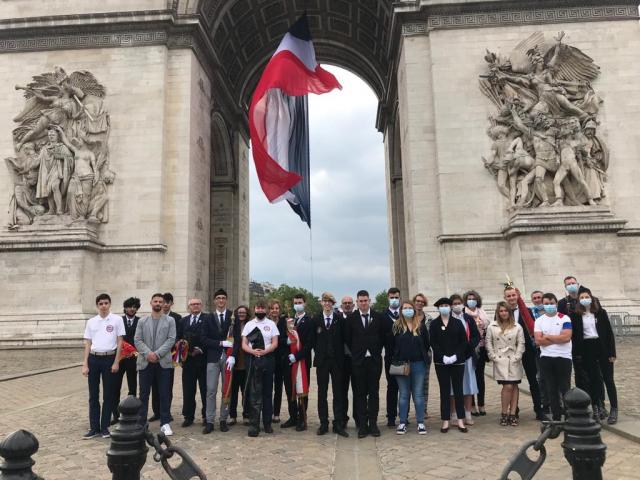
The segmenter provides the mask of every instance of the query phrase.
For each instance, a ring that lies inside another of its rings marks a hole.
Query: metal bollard
[[[0,463],[0,480],[42,480],[42,478],[33,473],[32,467],[36,462],[30,457],[38,451],[39,447],[39,443],[36,437],[31,433],[25,430],[18,430],[5,438],[0,444],[0,457],[4,457],[4,462]]]
[[[564,427],[564,440],[562,444],[565,456],[572,468],[574,480],[602,480],[602,467],[605,461],[606,445],[602,442],[600,433],[601,425],[591,418],[591,400],[588,394],[580,389],[574,388],[567,393],[564,398],[567,411],[567,417]]]
[[[107,455],[109,469],[112,473],[112,480],[139,480],[141,471],[146,461],[148,449],[146,442],[146,435],[145,428],[139,424],[139,412],[142,405],[141,401],[133,396],[127,396],[119,405],[119,422],[115,428],[111,430],[111,443]]]

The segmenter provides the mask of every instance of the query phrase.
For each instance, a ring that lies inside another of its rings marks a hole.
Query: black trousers
[[[342,377],[343,377],[342,392],[342,396],[344,403],[345,424],[349,419],[348,413],[349,409],[349,389],[351,384],[352,396],[355,400],[355,395],[352,380],[352,359],[350,355],[345,355],[344,359]],[[355,419],[355,409],[352,405],[352,413]]]
[[[206,355],[202,354],[195,357],[188,357],[182,368],[182,380],[183,402],[182,414],[184,418],[192,420],[195,418],[196,406],[196,397],[197,387],[200,391],[201,407],[201,415],[203,420],[205,419],[206,401]]]
[[[122,384],[125,374],[127,378],[128,393],[127,395],[137,396],[137,382],[136,357],[121,359],[119,366],[119,371],[115,374],[112,413],[114,420],[119,420],[118,406],[120,401]]]
[[[449,421],[451,416],[450,405],[450,397],[451,389],[453,389],[455,406],[456,412],[458,419],[465,419],[463,387],[464,369],[464,364],[458,365],[451,365],[435,364],[435,369],[438,380],[440,393],[440,404],[441,420],[445,421]]]
[[[344,382],[343,377],[342,362],[339,363],[334,360],[327,360],[323,366],[316,366],[316,370],[318,389],[318,414],[321,425],[328,425],[328,389],[329,381],[331,381],[333,400],[332,404],[333,410],[334,425],[343,426],[346,422],[346,413],[345,402],[343,396],[343,386]]]
[[[480,347],[478,353],[478,359],[476,363],[475,370],[476,381],[478,389],[477,400],[477,407],[485,407],[485,392],[486,388],[485,383],[485,376],[484,372],[485,368],[487,355],[485,347]]]
[[[276,353],[275,356],[274,384],[273,391],[273,415],[279,417],[280,415],[282,401],[283,387],[285,367],[282,357]]]
[[[573,362],[575,383],[577,387],[587,392],[590,396],[593,404],[599,404],[604,401],[604,390],[599,359],[601,355],[601,344],[598,338],[592,339],[584,339],[583,351],[581,357],[574,357]]]
[[[110,371],[115,359],[115,355],[103,356],[89,355],[88,359],[88,365],[89,371],[88,378],[89,400],[89,409],[90,429],[99,432],[108,430],[111,416],[111,409],[113,404],[114,386],[116,375]],[[102,410],[99,399],[100,393],[100,383],[101,379],[103,388],[102,403]]]
[[[287,396],[289,417],[294,421],[298,423],[306,423],[308,404],[308,397],[304,397],[300,403],[297,398],[293,393],[293,388],[291,374],[291,367],[288,358],[284,357],[281,362],[283,366],[283,378],[285,390]],[[307,362],[307,379],[310,379],[310,362]]]
[[[618,405],[617,391],[614,379],[614,364],[610,362],[605,352],[601,352],[598,362],[600,369],[611,407],[616,409]],[[604,401],[604,391],[602,391],[600,398]]]
[[[169,398],[171,373],[175,370],[172,368],[163,368],[157,363],[149,363],[145,369],[139,371],[140,393],[140,398],[142,405],[140,412],[140,423],[144,425],[147,421],[149,397],[155,383],[158,387],[156,398],[159,404],[159,416],[161,424],[167,424],[171,422],[170,407]]]
[[[243,401],[243,418],[248,418],[248,411],[244,406],[246,398],[245,397],[245,392],[246,370],[236,370],[234,369],[232,377],[231,390],[231,395],[229,409],[229,417],[233,419],[237,419],[237,410],[239,391],[242,391]]]
[[[159,386],[157,377],[154,377],[151,390],[152,394],[152,398],[151,400],[153,415],[159,418],[160,416],[159,390]],[[170,412],[172,403],[175,372],[175,368],[171,368],[169,375],[169,389],[167,398]],[[173,420],[171,413],[169,413],[171,420]]]
[[[370,427],[376,425],[379,411],[379,384],[382,371],[382,357],[365,357],[360,364],[352,364],[352,380],[354,388],[354,415],[356,422],[360,428],[367,426],[367,422]]]
[[[246,385],[249,391],[248,394],[249,416],[252,427],[259,428],[262,415],[262,425],[267,426],[271,424],[273,412],[272,394],[273,390],[273,381],[275,364],[273,355],[267,355],[258,359],[248,355],[248,368],[250,371],[250,377]]]
[[[541,372],[546,386],[553,420],[558,421],[562,418],[564,395],[569,391],[571,382],[572,361],[566,358],[541,356],[540,360]]]
[[[542,408],[540,390],[537,378],[536,354],[534,349],[527,348],[522,358],[523,367],[529,384],[534,410],[537,414],[541,412]]]
[[[386,397],[387,412],[386,415],[388,422],[394,422],[398,414],[398,404],[399,388],[395,376],[389,375],[389,372],[391,364],[391,355],[385,355],[385,374],[387,382]]]

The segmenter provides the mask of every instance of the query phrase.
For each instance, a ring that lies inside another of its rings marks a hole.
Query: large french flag
[[[293,25],[285,35],[266,67],[253,95],[249,112],[250,133],[254,160],[261,187],[270,203],[285,199],[304,222],[310,226],[309,130],[307,93],[323,94],[341,86],[335,77],[317,64],[310,33],[306,12]]]

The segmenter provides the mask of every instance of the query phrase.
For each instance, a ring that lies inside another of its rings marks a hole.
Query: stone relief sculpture
[[[485,57],[489,71],[480,77],[480,90],[497,106],[497,112],[489,117],[488,135],[492,141],[490,153],[482,159],[486,168],[496,177],[499,191],[508,199],[511,208],[574,205],[595,205],[605,200],[606,172],[609,164],[608,151],[604,142],[597,134],[599,108],[602,101],[590,84],[599,76],[600,70],[593,60],[578,49],[562,43],[564,33],[560,32],[549,45],[542,33],[535,33],[515,47],[507,58],[488,51]]]
[[[77,71],[68,75],[61,67],[55,67],[54,71],[33,77],[33,81],[26,86],[15,86],[16,90],[24,90],[25,106],[22,112],[12,120],[20,125],[13,130],[15,157],[5,158],[14,186],[13,193],[10,203],[10,229],[33,223],[37,220],[48,221],[104,223],[108,221],[108,197],[107,186],[115,181],[115,173],[110,170],[108,143],[110,127],[109,115],[104,105],[105,89],[89,71]]]

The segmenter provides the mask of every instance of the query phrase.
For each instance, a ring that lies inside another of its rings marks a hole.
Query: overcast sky
[[[287,203],[269,204],[259,185],[253,161],[250,162],[251,279],[260,282],[268,281],[276,285],[284,283],[312,290],[312,266],[313,270],[313,292],[317,295],[326,290],[338,297],[348,294],[353,295],[361,288],[368,289],[371,295],[389,287],[389,261],[383,142],[382,136],[375,128],[377,99],[367,84],[346,70],[331,66],[324,66],[337,77],[343,88],[321,96],[309,95],[311,176],[311,211],[313,246],[313,263],[311,257],[309,229],[291,209]]]

